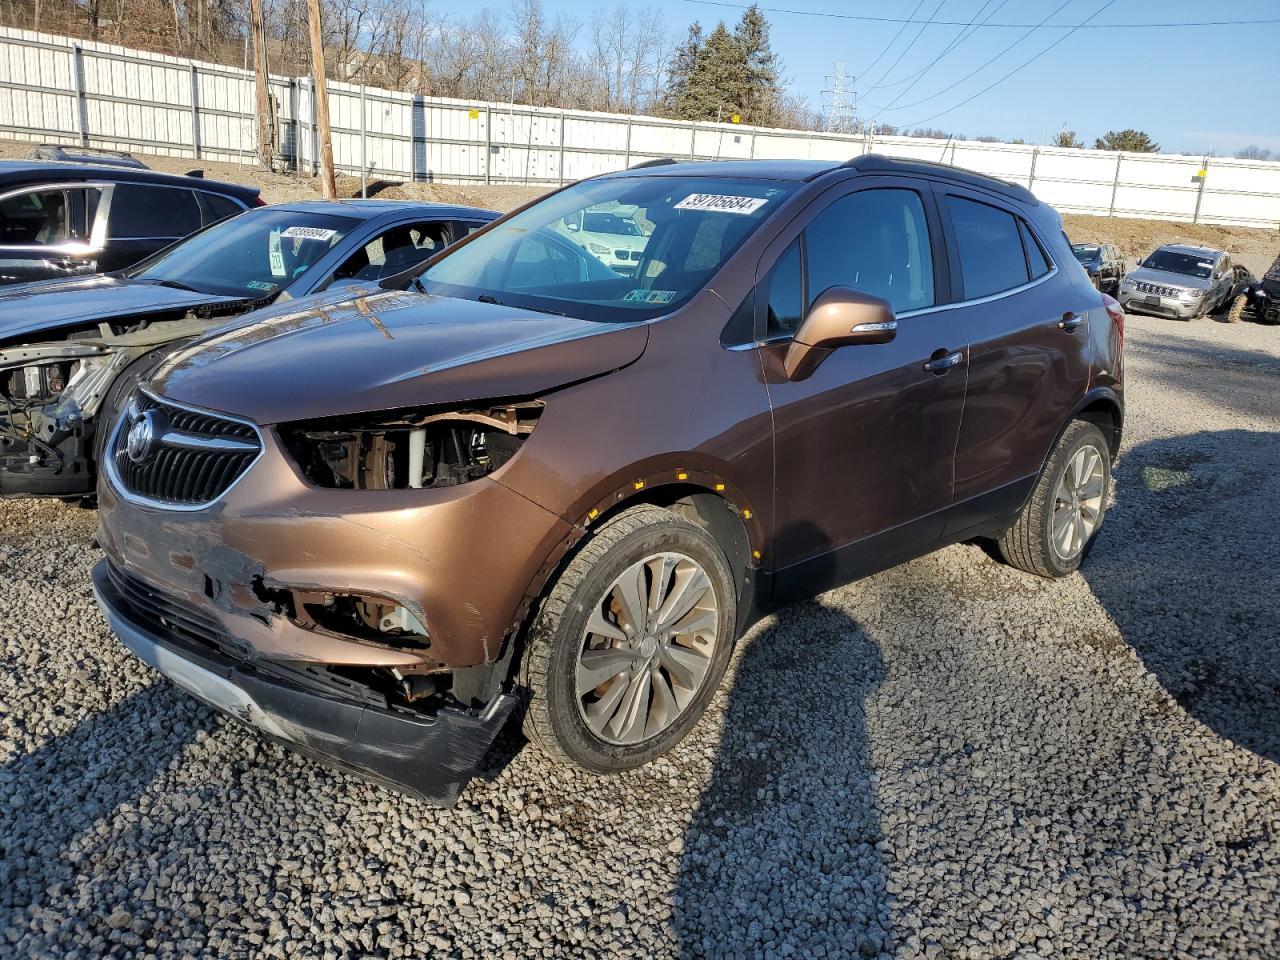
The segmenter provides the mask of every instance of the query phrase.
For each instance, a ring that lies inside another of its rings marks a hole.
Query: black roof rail
[[[626,169],[633,170],[675,164],[677,160],[667,157],[662,157],[643,161],[632,165]]]
[[[126,152],[89,147],[69,147],[58,144],[43,143],[38,145],[33,149],[30,160],[89,163],[137,169],[149,169],[145,163]]]
[[[878,173],[925,174],[1002,194],[1030,205],[1038,205],[1039,201],[1032,192],[1021,185],[947,164],[926,160],[891,158],[880,154],[872,153],[854,157],[842,164],[841,168],[852,169],[862,173]]]

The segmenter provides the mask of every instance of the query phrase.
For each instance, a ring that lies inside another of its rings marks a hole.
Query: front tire
[[[1030,498],[1014,523],[999,539],[998,546],[1007,563],[1024,571],[1048,578],[1063,577],[1077,570],[1091,548],[1104,518],[1111,487],[1111,462],[1109,446],[1101,430],[1094,424],[1076,419],[1067,427],[1044,467]]]
[[[735,579],[722,549],[705,529],[673,511],[644,505],[623,512],[600,528],[567,566],[540,607],[531,627],[521,678],[528,695],[524,733],[548,755],[598,773],[612,773],[642,765],[673,748],[699,721],[725,672],[735,636],[737,617]]]
[[[1242,293],[1234,298],[1229,308],[1226,313],[1226,321],[1229,323],[1236,323],[1241,322],[1244,318],[1246,309],[1248,305],[1248,295]]]

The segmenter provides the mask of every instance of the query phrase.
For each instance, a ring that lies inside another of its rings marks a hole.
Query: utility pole
[[[324,198],[332,200],[336,198],[327,91],[321,12],[319,0],[308,0],[310,41],[312,61],[313,93],[315,99],[320,158],[321,191]]]
[[[271,169],[274,157],[270,103],[262,0],[251,0],[251,18],[250,29],[252,41],[255,74],[257,147],[258,163],[265,169]]]

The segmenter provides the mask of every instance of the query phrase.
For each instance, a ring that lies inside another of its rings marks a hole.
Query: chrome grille
[[[1177,297],[1180,291],[1174,288],[1143,281],[1136,281],[1135,284],[1137,290],[1142,293],[1147,294],[1157,295],[1165,297]]]
[[[244,474],[262,451],[261,441],[256,428],[249,423],[171,403],[144,392],[138,392],[118,424],[111,442],[108,465],[112,480],[123,491],[154,504],[174,508],[199,508],[219,498]]]

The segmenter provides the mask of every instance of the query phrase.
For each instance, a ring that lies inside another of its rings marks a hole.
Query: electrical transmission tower
[[[847,74],[847,61],[839,60],[834,62],[832,75],[826,78],[828,86],[823,90],[825,121],[825,131],[836,133],[855,133],[858,129],[858,124],[853,86],[854,78]]]

